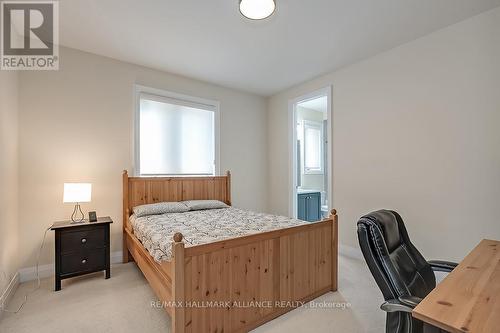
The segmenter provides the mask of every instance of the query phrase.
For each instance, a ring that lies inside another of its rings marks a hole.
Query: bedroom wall
[[[287,105],[288,100],[329,85],[333,85],[333,206],[339,210],[340,243],[352,247],[357,247],[356,221],[364,214],[382,207],[398,210],[405,220],[412,240],[427,258],[460,260],[483,238],[500,239],[500,224],[498,220],[498,205],[500,194],[500,7],[414,41],[359,63],[302,84],[270,98],[269,103],[269,186],[270,211],[283,214],[288,214],[288,182],[291,163],[288,159]]]
[[[61,48],[60,71],[21,72],[20,80],[20,231],[23,236],[23,245],[20,251],[21,267],[34,266],[37,249],[45,229],[55,220],[67,219],[71,215],[72,205],[62,203],[63,182],[89,182],[93,184],[92,203],[82,205],[83,211],[96,210],[100,216],[110,215],[113,219],[112,232],[112,252],[122,249],[122,190],[121,177],[123,169],[133,170],[132,144],[133,94],[134,84],[138,84],[203,98],[220,101],[221,122],[220,171],[231,170],[233,202],[234,206],[261,211],[267,210],[266,181],[267,155],[267,125],[266,100],[261,97],[174,75],[67,48]],[[53,263],[53,236],[50,232],[41,259],[42,264]]]
[[[18,76],[17,72],[7,71],[0,71],[0,187],[0,200],[1,204],[0,213],[0,297],[19,268],[18,254],[18,143]]]

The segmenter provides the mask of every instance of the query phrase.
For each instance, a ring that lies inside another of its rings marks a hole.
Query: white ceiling
[[[218,84],[224,86],[264,95],[271,95],[296,84],[371,56],[487,10],[500,6],[500,0],[277,0],[277,10],[271,18],[261,21],[252,21],[240,16],[237,0],[60,0],[60,40],[62,45]]]
[[[312,99],[299,103],[298,106],[308,109],[320,112],[322,112],[326,113],[327,109],[327,103],[328,101],[327,96],[324,96]]]

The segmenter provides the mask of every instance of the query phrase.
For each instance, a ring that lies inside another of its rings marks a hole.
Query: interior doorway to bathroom
[[[292,166],[292,171],[290,181],[290,215],[296,218],[307,221],[316,221],[328,216],[332,203],[332,126],[331,87],[322,89],[289,101],[289,108],[290,124],[289,128],[290,136],[290,162]]]

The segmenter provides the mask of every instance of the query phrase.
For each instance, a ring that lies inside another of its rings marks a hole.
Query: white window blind
[[[215,107],[186,101],[140,93],[139,106],[139,128],[140,174],[145,175],[215,175]]]

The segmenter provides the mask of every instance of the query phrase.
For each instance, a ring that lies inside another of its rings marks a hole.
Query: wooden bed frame
[[[300,305],[330,291],[337,291],[338,218],[334,209],[329,218],[319,222],[241,237],[185,248],[182,234],[176,232],[172,244],[173,260],[157,263],[134,235],[129,220],[133,206],[155,202],[206,199],[216,199],[231,205],[231,177],[229,172],[224,176],[202,177],[130,177],[125,170],[123,176],[123,262],[135,261],[171,317],[173,333],[197,332],[246,332],[287,312]]]

